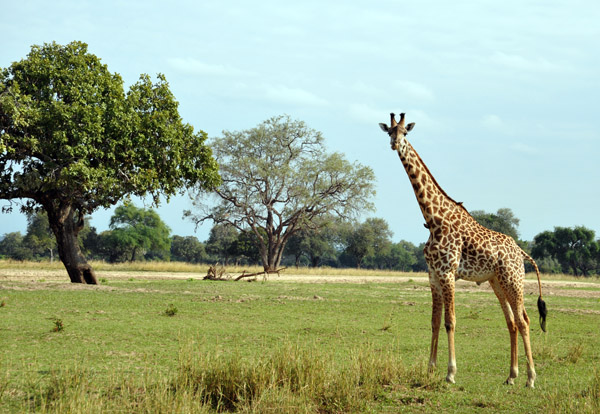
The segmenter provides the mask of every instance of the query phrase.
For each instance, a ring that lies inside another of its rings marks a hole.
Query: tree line
[[[80,248],[87,257],[112,263],[139,261],[175,261],[193,263],[220,263],[224,265],[261,265],[260,249],[256,246],[260,241],[247,232],[242,232],[228,224],[214,224],[206,241],[201,241],[195,236],[171,235],[168,227],[154,210],[137,207],[131,204],[117,206],[110,221],[109,230],[98,233],[93,226],[87,225],[80,235]],[[320,266],[394,270],[412,272],[427,272],[427,266],[423,253],[424,243],[417,245],[405,240],[394,242],[387,222],[381,218],[369,218],[362,222],[344,222],[331,216],[327,222],[320,225],[317,230],[307,229],[297,233],[288,241],[282,260],[282,265],[316,267]],[[571,228],[557,227],[552,231],[545,231],[535,236],[532,242],[518,240],[518,220],[509,208],[501,208],[495,214],[478,210],[471,213],[478,222],[486,227],[513,236],[522,247],[536,259],[541,271],[547,273],[562,273],[585,276],[600,275],[600,240],[595,240],[595,232],[582,226]],[[45,213],[38,212],[27,215],[28,224],[25,236],[18,232],[4,234],[0,242],[0,257],[16,260],[54,260],[56,244]]]

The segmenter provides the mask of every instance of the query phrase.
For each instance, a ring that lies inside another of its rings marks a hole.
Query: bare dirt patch
[[[123,291],[123,288],[100,284],[94,286],[75,284],[70,283],[65,271],[61,269],[54,270],[38,269],[9,269],[0,269],[0,289],[63,289],[74,290],[83,289],[114,290]],[[426,274],[417,274],[404,276],[390,275],[363,275],[293,274],[283,272],[279,275],[270,275],[266,277],[257,277],[257,281],[307,283],[354,283],[358,284],[375,283],[407,283],[414,282],[417,288],[428,290],[428,280]],[[591,281],[555,280],[545,280],[542,274],[542,287],[544,296],[560,296],[584,298],[600,298],[600,283],[595,280]],[[200,273],[182,272],[109,271],[97,271],[98,280],[116,280],[201,280],[205,275]],[[460,280],[456,284],[456,290],[464,292],[477,292],[488,291],[493,294],[490,286],[486,282],[481,285]],[[538,295],[538,289],[537,280],[528,278],[525,282],[525,295]],[[131,291],[152,291],[152,289],[136,288],[124,290]],[[232,282],[222,283],[245,283],[244,281]]]

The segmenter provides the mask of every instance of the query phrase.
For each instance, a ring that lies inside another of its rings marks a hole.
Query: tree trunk
[[[80,213],[76,221],[72,206],[66,206],[62,205],[57,208],[46,208],[51,228],[57,240],[57,248],[59,256],[65,267],[72,283],[97,284],[97,279],[95,273],[92,268],[87,262],[80,249],[78,241],[78,233],[84,226],[83,215]]]
[[[280,241],[274,239],[269,240],[269,244],[265,250],[263,255],[261,251],[261,255],[265,272],[269,272],[277,270],[280,264],[285,244]]]

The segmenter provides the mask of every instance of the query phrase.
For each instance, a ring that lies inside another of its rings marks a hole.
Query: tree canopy
[[[171,245],[171,240],[169,236],[170,230],[155,211],[150,209],[139,208],[131,204],[125,204],[117,207],[110,221],[110,231],[105,234],[106,240],[104,244],[109,246],[114,251],[115,257],[125,257],[132,262],[140,255],[144,255],[151,250],[160,256],[168,256]]]
[[[391,239],[392,233],[386,221],[380,218],[370,218],[351,229],[347,236],[346,249],[347,254],[354,258],[356,267],[359,268],[364,264],[364,260],[368,257],[377,255],[382,256],[389,254],[391,247]]]
[[[236,132],[224,131],[222,137],[212,140],[212,147],[220,168],[222,184],[216,188],[217,205],[209,204],[204,197],[197,197],[194,205],[200,209],[198,213],[186,213],[198,223],[208,220],[231,225],[241,231],[253,233],[265,270],[273,270],[279,266],[286,243],[293,234],[302,229],[314,226],[314,218],[328,214],[349,218],[359,212],[373,207],[371,200],[374,193],[374,173],[369,167],[350,163],[339,153],[326,153],[322,134],[308,127],[304,122],[291,120],[289,116],[278,116],[267,120],[252,129]]]
[[[510,208],[499,208],[496,214],[492,213],[488,213],[482,210],[475,210],[470,212],[471,216],[480,224],[489,229],[511,236],[514,240],[518,240],[518,230],[519,220],[514,214]]]
[[[64,46],[55,43],[33,46],[28,57],[0,71],[0,200],[25,199],[21,209],[25,212],[43,209],[47,212],[50,226],[57,240],[58,252],[73,282],[96,283],[95,275],[78,248],[77,235],[84,225],[83,217],[99,208],[113,205],[126,196],[150,196],[158,204],[161,194],[167,198],[192,186],[201,189],[212,189],[219,181],[217,167],[205,142],[206,134],[202,131],[194,133],[192,126],[183,122],[178,113],[178,105],[164,76],[160,75],[155,83],[145,74],[125,93],[121,76],[110,72],[97,56],[89,53],[85,43],[73,42]]]

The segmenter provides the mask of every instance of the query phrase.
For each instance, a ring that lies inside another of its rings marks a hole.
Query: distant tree
[[[56,248],[56,239],[51,230],[50,227],[47,214],[43,211],[35,211],[27,214],[27,227],[26,234],[23,240],[23,245],[30,249],[33,257],[39,258],[42,257],[50,257],[51,262],[54,257],[54,251]]]
[[[21,211],[32,212],[40,208],[46,211],[52,231],[56,238],[58,252],[72,282],[97,284],[96,276],[81,251],[77,236],[85,225],[84,216],[98,209],[112,206],[128,195],[141,196],[151,195],[156,205],[162,195],[169,197],[193,186],[199,189],[210,189],[219,183],[217,167],[205,142],[205,132],[195,133],[190,125],[183,123],[177,109],[178,105],[164,76],[160,75],[155,83],[145,74],[125,93],[121,76],[110,72],[97,56],[89,53],[85,43],[73,42],[65,46],[54,43],[33,47],[28,57],[0,71],[0,196],[0,200],[26,199]]]
[[[89,219],[87,216],[85,219],[85,224],[83,228],[80,232],[78,236],[82,253],[87,256],[93,258],[100,258],[99,236],[95,227],[89,224]]]
[[[160,257],[168,257],[171,245],[171,241],[169,236],[170,230],[168,226],[161,220],[159,216],[154,210],[148,209],[138,208],[131,204],[119,205],[115,210],[114,214],[111,218],[109,228],[111,229],[110,238],[111,242],[129,255],[129,261],[133,262],[141,255],[151,251]]]
[[[555,227],[554,231],[545,231],[535,236],[532,251],[532,255],[535,259],[550,258],[557,260],[560,264],[564,273],[571,273],[575,275],[581,275],[588,276],[591,270],[597,268],[600,251],[600,245],[595,239],[595,232],[583,226],[578,226],[573,228],[559,227]]]
[[[390,263],[389,268],[395,270],[405,271],[409,271],[413,270],[413,266],[417,263],[417,258],[415,255],[415,251],[416,247],[410,242],[403,240],[397,243],[393,243],[390,250]]]
[[[113,235],[113,230],[108,230],[100,233],[98,236],[97,250],[99,257],[111,263],[116,263],[125,262],[129,260],[131,256],[129,249],[129,247],[124,240]]]
[[[480,224],[489,229],[511,236],[514,240],[518,240],[518,231],[519,219],[515,217],[511,209],[507,208],[499,208],[496,214],[492,213],[488,213],[482,210],[475,210],[470,212],[471,216]]]
[[[235,258],[237,264],[245,263],[252,264],[256,264],[260,262],[260,252],[257,246],[258,242],[253,234],[249,232],[238,232],[236,237],[229,246],[228,250],[229,256]]]
[[[171,260],[193,263],[199,263],[206,259],[206,255],[205,246],[194,236],[186,236],[184,237],[176,235],[171,238]]]
[[[209,259],[214,262],[220,262],[223,264],[228,264],[230,260],[233,245],[237,239],[239,231],[231,225],[223,224],[217,224],[215,223],[211,229],[206,244],[206,251],[209,256]]]
[[[311,267],[318,267],[324,259],[333,258],[336,254],[336,243],[340,237],[336,230],[339,223],[334,217],[324,217],[315,220],[322,221],[314,228],[307,228],[299,231],[290,238],[286,247],[286,253],[290,254],[294,257],[297,268],[301,257],[305,256]]]
[[[32,251],[23,245],[23,235],[19,232],[12,232],[4,235],[4,236],[0,242],[0,256],[20,261],[33,259]]]
[[[321,133],[307,127],[304,122],[291,120],[288,116],[278,116],[270,119],[251,129],[239,132],[224,132],[223,137],[213,140],[212,147],[220,169],[222,184],[215,192],[219,204],[205,202],[200,196],[194,203],[201,212],[197,214],[187,213],[197,224],[207,220],[222,224],[229,224],[240,231],[253,232],[265,271],[274,270],[279,266],[286,245],[291,236],[303,229],[314,228],[316,218],[331,214],[346,218],[354,216],[357,212],[372,208],[374,174],[371,168],[349,163],[340,153],[327,154]]]
[[[352,258],[357,268],[361,268],[366,260],[369,256],[375,256],[376,252],[383,252],[390,249],[392,233],[386,221],[380,218],[370,218],[358,225],[348,234],[345,252],[348,256]]]
[[[426,272],[428,271],[428,267],[427,263],[425,259],[424,252],[425,243],[420,243],[414,250],[414,254],[416,259],[416,263],[412,266],[412,270],[416,272]]]

